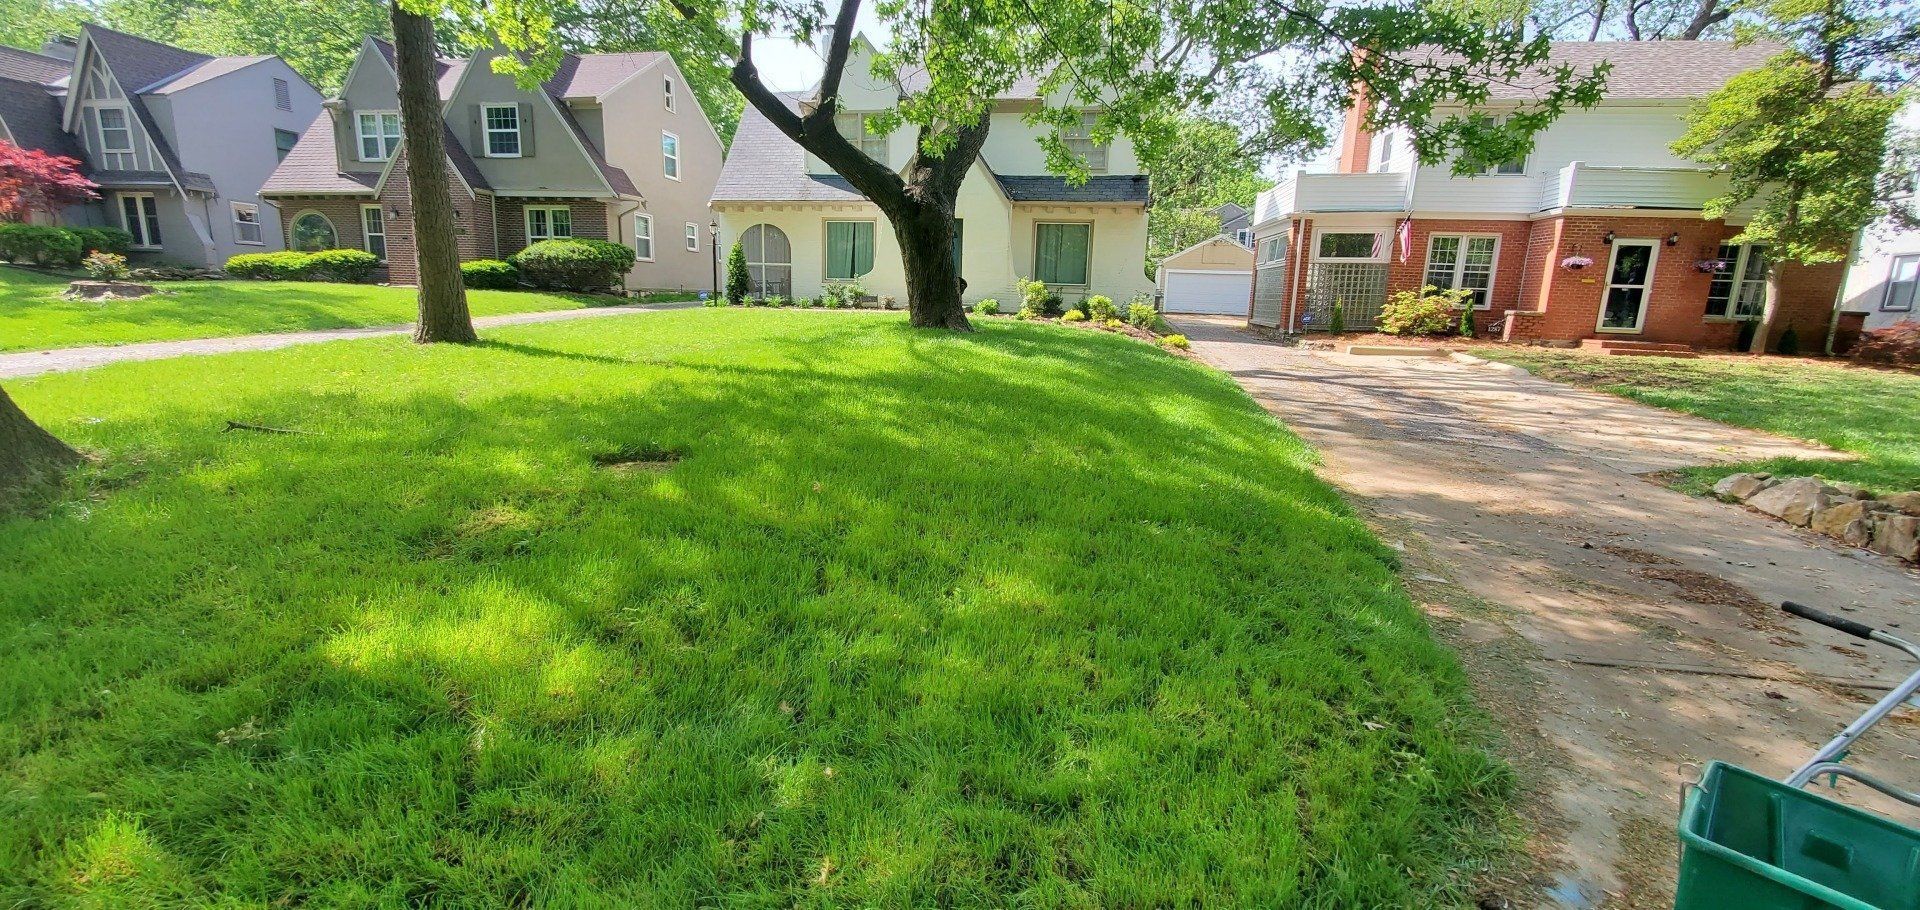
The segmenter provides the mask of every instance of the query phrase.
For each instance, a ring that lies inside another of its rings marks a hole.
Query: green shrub
[[[0,224],[0,261],[22,260],[38,265],[73,269],[79,265],[86,251],[81,237],[77,232],[59,228],[18,223]]]
[[[461,270],[466,287],[474,289],[493,290],[513,289],[519,286],[519,270],[510,262],[494,259],[479,259],[461,263]]]
[[[1087,314],[1079,309],[1073,309],[1065,312],[1061,317],[1062,322],[1084,322],[1088,320]]]
[[[1021,296],[1021,302],[1017,315],[1023,319],[1035,318],[1046,314],[1050,292],[1045,283],[1034,279],[1021,278],[1016,280],[1016,286]]]
[[[1444,335],[1453,331],[1458,323],[1454,313],[1470,295],[1464,290],[1444,291],[1430,285],[1417,290],[1404,290],[1393,295],[1383,307],[1379,321],[1380,331],[1394,335],[1433,336]]]
[[[861,304],[861,299],[869,294],[867,290],[857,279],[849,281],[828,281],[823,284],[823,296],[829,308],[858,308]]]
[[[83,266],[88,275],[95,280],[107,281],[120,280],[128,277],[129,271],[126,258],[118,254],[96,251],[88,255],[83,261]]]
[[[1800,343],[1796,328],[1789,325],[1776,343],[1776,353],[1786,356],[1797,356],[1800,352]]]
[[[897,309],[897,302],[895,297],[888,295],[884,295],[879,298],[879,303],[882,309],[890,311]]]
[[[307,276],[309,280],[355,283],[367,281],[379,265],[378,257],[366,251],[354,249],[330,249],[307,254]]]
[[[1159,339],[1161,343],[1169,347],[1185,350],[1190,349],[1190,343],[1186,336],[1177,333],[1163,336]]]
[[[310,254],[292,251],[280,252],[236,255],[228,259],[223,270],[232,277],[259,280],[304,280],[310,275]]]
[[[1108,318],[1102,323],[1104,327],[1110,330],[1116,330],[1124,327],[1128,324],[1124,320],[1117,318]]]
[[[725,305],[725,298],[717,294],[712,295],[703,295],[701,299],[702,305],[706,307],[719,307]]]
[[[732,246],[728,257],[725,295],[729,303],[736,306],[743,304],[750,290],[749,274],[743,248],[737,240]]]
[[[1331,309],[1329,321],[1329,331],[1336,334],[1344,333],[1346,329],[1344,302],[1341,298],[1336,300]]]
[[[540,288],[586,291],[598,291],[619,287],[635,261],[635,251],[626,245],[599,240],[570,238],[539,241],[511,256],[509,260],[518,270],[522,279]]]
[[[769,307],[776,308],[784,308],[790,305],[786,297],[779,295],[772,295],[764,298],[764,304]]]
[[[118,228],[108,227],[104,228],[80,228],[73,231],[80,236],[84,251],[110,253],[124,256],[130,251],[133,240],[132,235],[126,231]]]
[[[1104,295],[1091,295],[1084,300],[1084,308],[1088,317],[1095,321],[1104,322],[1117,316],[1117,308],[1111,298]]]
[[[1000,304],[997,299],[989,298],[985,298],[975,303],[973,310],[975,314],[984,316],[997,315],[1000,311]]]
[[[1471,338],[1475,337],[1475,327],[1473,318],[1474,310],[1469,301],[1462,301],[1468,304],[1462,308],[1459,318],[1458,333],[1461,337]]]
[[[1158,319],[1158,312],[1150,302],[1136,298],[1128,304],[1126,315],[1126,322],[1136,327],[1149,329],[1153,327]]]

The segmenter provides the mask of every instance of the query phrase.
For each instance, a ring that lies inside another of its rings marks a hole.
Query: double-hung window
[[[1710,317],[1749,319],[1760,317],[1764,310],[1765,278],[1767,270],[1766,246],[1753,244],[1742,245],[1720,244],[1717,256],[1720,265],[1711,279],[1705,313]]]
[[[680,180],[680,155],[679,138],[675,134],[663,131],[661,143],[663,159],[663,174],[669,179]]]
[[[653,219],[651,215],[638,213],[634,217],[634,240],[637,259],[643,261],[652,261],[654,257],[653,247],[654,243]]]
[[[277,158],[281,161],[285,159],[298,142],[299,134],[293,131],[275,128],[274,135]]]
[[[1035,261],[1035,278],[1047,284],[1083,286],[1087,284],[1090,267],[1091,239],[1091,223],[1043,223],[1036,224]]]
[[[693,222],[686,222],[684,226],[684,239],[685,249],[690,252],[699,252],[699,236],[700,230],[699,225]]]
[[[261,226],[258,220],[258,205],[232,201],[230,206],[236,244],[260,245],[264,243]]]
[[[131,128],[127,109],[120,107],[101,107],[96,110],[100,129],[102,162],[105,169],[131,170],[137,167],[135,153],[131,136]]]
[[[843,138],[860,149],[868,157],[884,164],[888,159],[888,143],[886,135],[873,132],[867,123],[866,115],[858,112],[839,112],[835,117],[836,128]]]
[[[663,85],[664,107],[667,112],[672,112],[676,111],[675,87],[674,80],[670,77],[663,78]]]
[[[543,240],[572,237],[570,209],[564,206],[530,206],[525,209],[526,232],[528,245]]]
[[[520,112],[518,104],[482,104],[482,114],[486,156],[497,158],[516,158],[522,155]]]
[[[399,144],[401,136],[401,122],[399,112],[387,111],[362,111],[356,113],[356,132],[360,161],[385,161],[390,159]]]
[[[361,205],[361,215],[364,249],[382,261],[387,260],[387,247],[382,210],[379,205]]]
[[[1444,290],[1467,290],[1473,309],[1490,309],[1490,294],[1498,246],[1498,238],[1493,236],[1435,234],[1430,237],[1423,283]]]
[[[874,221],[826,221],[826,257],[824,277],[829,280],[854,280],[872,271],[874,255]]]
[[[1287,238],[1285,234],[1277,234],[1260,241],[1259,253],[1258,258],[1260,263],[1265,264],[1280,262],[1286,258],[1287,246]]]
[[[1908,254],[1894,257],[1891,263],[1886,289],[1880,308],[1884,311],[1911,312],[1915,309],[1917,291],[1920,292],[1920,254]]]
[[[160,227],[154,195],[150,193],[125,193],[119,195],[121,225],[133,238],[132,247],[142,249],[159,249],[162,245]]]
[[[1095,142],[1092,137],[1095,115],[1090,113],[1083,114],[1078,126],[1066,132],[1064,138],[1067,149],[1074,157],[1084,162],[1089,171],[1095,173],[1104,173],[1108,168],[1109,144],[1105,142]]]

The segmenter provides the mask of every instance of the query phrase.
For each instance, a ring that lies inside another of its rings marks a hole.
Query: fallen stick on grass
[[[279,428],[228,420],[225,429],[221,432],[229,432],[235,430],[244,430],[264,433],[292,435],[314,435],[308,431],[295,429]]]

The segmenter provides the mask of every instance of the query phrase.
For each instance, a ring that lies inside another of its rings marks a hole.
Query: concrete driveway
[[[1734,506],[1677,493],[1641,475],[1685,466],[1781,455],[1833,456],[1811,446],[1495,369],[1427,358],[1355,357],[1279,346],[1239,330],[1240,318],[1178,316],[1171,319],[1205,361],[1229,373],[1265,407],[1319,448],[1326,478],[1344,489],[1385,539],[1407,551],[1406,582],[1474,675],[1482,702],[1503,723],[1510,757],[1527,783],[1522,809],[1534,826],[1539,868],[1493,886],[1517,906],[1670,907],[1679,790],[1697,762],[1725,758],[1770,776],[1783,776],[1909,669],[1892,652],[1777,613],[1780,600],[1797,600],[1866,622],[1920,634],[1920,576],[1897,562],[1843,547]],[[1860,765],[1911,786],[1920,785],[1920,724],[1905,722],[1881,726],[1854,756]],[[1843,783],[1842,797],[1916,824],[1920,814]]]

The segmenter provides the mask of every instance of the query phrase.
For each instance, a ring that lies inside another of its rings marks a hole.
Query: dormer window
[[[522,155],[520,113],[518,104],[488,104],[482,106],[484,129],[485,153],[487,157],[500,158],[518,158]]]
[[[131,137],[131,131],[127,109],[119,107],[101,107],[96,110],[100,126],[101,148],[101,159],[103,168],[111,170],[124,170],[137,168]]]
[[[1068,131],[1064,136],[1066,147],[1072,155],[1085,163],[1089,171],[1099,173],[1107,171],[1109,145],[1105,143],[1095,143],[1091,137],[1095,118],[1093,114],[1084,114],[1079,126]]]
[[[401,134],[400,113],[393,111],[362,111],[356,113],[356,137],[358,142],[359,160],[368,162],[389,160],[399,145]]]
[[[836,127],[844,139],[858,147],[866,156],[884,164],[887,160],[887,136],[873,132],[868,126],[865,115],[857,112],[836,113]]]
[[[663,78],[663,92],[665,111],[672,112],[676,111],[675,90],[674,80],[670,77]]]

